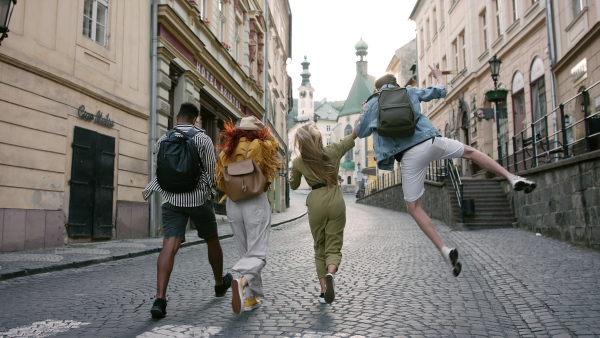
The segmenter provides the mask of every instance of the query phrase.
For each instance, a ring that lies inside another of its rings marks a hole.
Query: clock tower
[[[308,69],[310,64],[307,60],[307,56],[304,56],[304,60],[301,64],[303,69],[300,75],[302,76],[302,81],[301,86],[297,89],[299,90],[298,107],[298,113],[297,117],[298,121],[304,121],[308,120],[313,119],[314,115],[314,106],[313,95],[314,89],[311,85],[309,79],[311,75]]]

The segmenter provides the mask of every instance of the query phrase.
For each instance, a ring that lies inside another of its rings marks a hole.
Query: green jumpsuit
[[[333,188],[324,187],[313,190],[308,194],[306,202],[309,222],[314,242],[315,260],[318,278],[324,278],[327,273],[327,266],[333,264],[339,267],[342,259],[341,249],[343,244],[343,234],[346,222],[346,208],[340,187],[337,186]],[[292,176],[290,182],[291,189],[296,190],[300,185],[302,175],[310,187],[322,182],[308,170],[300,156],[292,161]],[[355,145],[354,139],[350,134],[339,142],[328,145],[325,149],[335,168],[338,173],[341,158]]]

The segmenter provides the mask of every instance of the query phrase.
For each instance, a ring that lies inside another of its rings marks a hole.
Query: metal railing
[[[377,175],[375,180],[366,184],[364,195],[366,196],[377,191],[402,183],[401,168],[399,168],[392,171],[386,171]],[[438,182],[442,182],[447,176],[447,171],[445,162],[446,160],[440,160],[430,163],[426,172],[426,180]]]
[[[549,113],[534,121],[525,129],[509,138],[500,148],[502,153],[498,160],[501,165],[511,172],[516,172],[536,167],[595,150],[600,149],[600,101],[596,105],[596,102],[600,96],[600,82],[597,82],[570,99],[562,103]],[[596,98],[592,106],[589,97]]]
[[[447,160],[446,166],[448,175],[450,177],[455,193],[458,203],[459,207],[459,211],[460,223],[464,223],[464,214],[463,191],[463,185],[461,181],[459,172],[452,160]]]

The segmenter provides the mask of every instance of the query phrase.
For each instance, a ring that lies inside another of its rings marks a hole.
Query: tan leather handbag
[[[223,171],[223,175],[227,196],[233,201],[238,201],[252,197],[263,193],[267,181],[260,168],[254,160],[247,157],[248,151],[247,148],[244,160],[236,162],[232,158],[232,162],[225,166]]]

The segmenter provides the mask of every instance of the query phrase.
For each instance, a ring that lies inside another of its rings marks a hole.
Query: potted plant
[[[499,88],[497,89],[490,90],[485,93],[485,96],[488,102],[501,102],[506,100],[509,90],[504,88]]]

